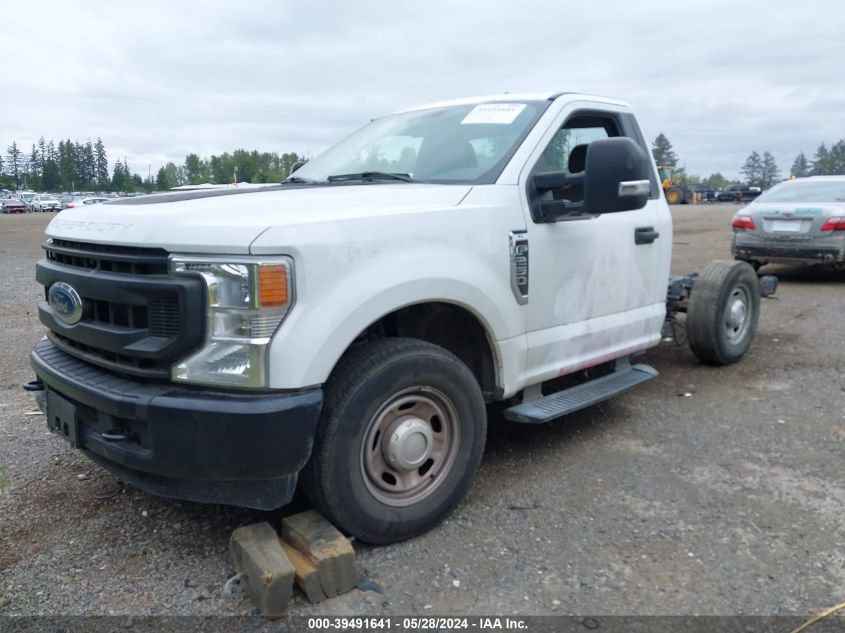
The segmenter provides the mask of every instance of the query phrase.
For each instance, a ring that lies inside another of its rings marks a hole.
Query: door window
[[[536,171],[560,171],[568,173],[576,173],[583,170],[583,159],[579,160],[578,154],[583,151],[574,149],[580,145],[586,145],[595,140],[609,138],[608,129],[602,126],[580,127],[570,127],[570,122],[557,132],[543,153],[539,167]],[[573,157],[573,149],[577,155]]]
[[[563,172],[569,174],[584,172],[588,145],[594,141],[611,137],[620,136],[620,126],[614,116],[605,114],[578,113],[568,119],[552,138],[533,168],[532,173],[551,172]],[[539,222],[550,221],[547,215],[540,210],[546,201],[562,201],[571,212],[564,219],[588,219],[593,216],[579,213],[584,197],[584,186],[580,183],[573,183],[551,191],[538,192],[530,187],[528,193],[529,201],[534,219]]]

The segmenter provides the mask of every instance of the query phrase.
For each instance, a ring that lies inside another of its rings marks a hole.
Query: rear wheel
[[[344,530],[369,543],[384,544],[398,541],[423,533],[441,521],[464,496],[481,461],[486,435],[486,412],[481,390],[473,374],[459,359],[439,346],[411,339],[392,338],[362,345],[346,354],[326,384],[324,405],[312,455],[302,474],[302,490],[318,510]]]
[[[758,279],[753,267],[745,261],[713,261],[705,268],[693,287],[689,302],[686,327],[690,349],[698,359],[709,364],[722,365],[730,364],[739,361],[749,348],[755,334],[759,315],[760,292]]]

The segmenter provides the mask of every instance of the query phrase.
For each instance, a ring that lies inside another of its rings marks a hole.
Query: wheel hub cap
[[[746,317],[747,311],[747,307],[741,299],[734,300],[729,309],[728,322],[732,327],[737,328],[742,325]]]
[[[744,340],[750,329],[750,322],[749,305],[750,299],[746,290],[741,287],[736,287],[732,291],[726,303],[723,316],[724,322],[725,333],[729,342],[733,344],[737,344]]]
[[[433,431],[429,423],[418,417],[409,416],[394,423],[385,442],[383,449],[384,459],[397,470],[408,471],[416,469],[426,462],[431,453],[433,442]]]
[[[418,503],[432,494],[449,478],[460,448],[459,419],[454,405],[442,392],[430,386],[419,385],[406,388],[387,399],[368,421],[361,448],[361,472],[365,486],[377,501],[389,506],[400,507]]]

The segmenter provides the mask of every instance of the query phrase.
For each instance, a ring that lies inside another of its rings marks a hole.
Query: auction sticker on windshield
[[[502,104],[480,104],[474,107],[464,118],[460,124],[504,124],[508,125],[512,123],[525,107],[525,104],[507,103]]]

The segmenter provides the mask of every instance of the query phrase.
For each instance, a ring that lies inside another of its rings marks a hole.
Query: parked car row
[[[19,192],[15,194],[8,193],[6,198],[0,199],[0,210],[5,213],[50,212],[58,212],[64,209],[77,207],[85,205],[98,204],[113,199],[114,196],[95,196],[67,195],[59,197],[52,194],[40,194],[33,192]]]

